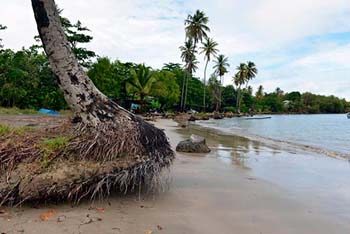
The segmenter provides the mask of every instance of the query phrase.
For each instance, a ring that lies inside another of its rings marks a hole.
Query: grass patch
[[[47,139],[47,138],[43,140],[41,145],[42,149],[49,152],[53,152],[60,149],[64,148],[68,143],[69,142],[69,138],[64,136],[60,136],[58,137]]]
[[[6,108],[0,107],[0,114],[15,115],[19,115],[23,114],[21,115],[28,114],[38,114],[38,112],[36,110],[32,109],[20,109],[15,107],[11,108]]]
[[[40,147],[43,153],[42,160],[42,165],[45,169],[49,165],[51,160],[50,157],[52,154],[66,147],[69,141],[69,138],[64,136],[59,136],[57,137],[48,139],[48,138],[45,139],[41,142]]]
[[[12,134],[17,135],[23,135],[27,132],[32,130],[32,128],[27,126],[19,127],[12,127],[8,125],[2,124],[0,124],[0,136],[4,136]]]
[[[3,136],[9,134],[11,132],[11,128],[7,125],[0,124],[0,136]]]

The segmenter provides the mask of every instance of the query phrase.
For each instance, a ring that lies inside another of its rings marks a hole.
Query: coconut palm
[[[153,85],[156,81],[156,80],[150,67],[148,67],[143,64],[142,65],[138,65],[136,68],[131,70],[131,79],[127,81],[128,87],[127,85],[128,92],[136,94],[139,98],[142,106],[144,102],[145,97],[149,96],[152,90],[151,90]]]
[[[233,79],[235,84],[237,87],[237,95],[236,102],[237,112],[240,113],[241,92],[241,87],[246,83],[247,79],[247,64],[243,63],[242,63],[236,68],[237,72],[234,77]]]
[[[248,89],[248,85],[249,81],[256,77],[258,71],[255,64],[253,62],[249,61],[246,63],[242,63],[236,68],[237,72],[234,78],[234,81],[237,87],[237,101],[236,105],[238,113],[240,112],[241,94],[241,86],[245,84],[246,86],[246,90]]]
[[[248,87],[248,85],[249,81],[256,77],[257,73],[258,73],[258,69],[256,67],[255,63],[251,62],[252,61],[248,61],[246,67],[246,87]]]
[[[189,79],[193,78],[192,77],[192,75],[198,68],[198,63],[199,63],[194,53],[189,59],[185,67],[186,73],[186,85],[184,98],[183,109],[186,109],[187,98],[188,88]]]
[[[262,85],[261,84],[258,88],[258,89],[255,95],[257,99],[261,99],[264,95],[264,89]]]
[[[205,55],[204,59],[206,62],[204,72],[204,79],[203,98],[203,108],[204,112],[206,108],[205,102],[206,94],[206,76],[207,66],[210,60],[211,60],[211,56],[215,56],[218,52],[219,50],[216,48],[218,45],[219,44],[212,39],[211,38],[207,38],[205,42],[203,44],[201,48],[201,52],[199,53],[203,53]]]
[[[169,167],[174,158],[174,154],[164,132],[124,109],[97,89],[78,61],[67,38],[60,22],[58,9],[54,0],[31,0],[38,31],[52,70],[68,105],[71,109],[75,117],[68,129],[58,126],[57,131],[64,136],[69,136],[60,149],[49,154],[45,154],[35,146],[20,150],[17,145],[13,147],[9,145],[7,150],[2,152],[0,179],[0,204],[18,205],[25,201],[45,201],[47,197],[54,201],[68,200],[78,202],[83,198],[89,197],[92,201],[98,195],[108,195],[114,190],[130,191],[138,187],[149,187],[153,188],[160,179],[162,168]],[[12,159],[14,155],[22,155],[25,151],[26,160],[12,160],[6,167],[4,159]],[[40,143],[41,139],[33,133],[29,141]],[[49,167],[43,166],[43,158],[48,163]],[[33,166],[35,170],[21,170]],[[25,188],[18,192],[19,184]],[[60,173],[63,165],[66,173]],[[15,181],[16,185],[7,181]],[[27,138],[22,142],[29,142]],[[20,176],[22,172],[26,176]]]
[[[228,67],[230,66],[228,62],[228,58],[226,57],[222,54],[220,54],[216,59],[215,64],[213,68],[215,69],[215,74],[219,76],[220,78],[220,82],[221,86],[223,82],[222,80],[223,76],[228,72]],[[220,101],[221,99],[221,94],[220,96]],[[221,106],[221,101],[220,104]]]
[[[212,97],[212,103],[214,107],[215,105],[215,111],[219,111],[220,105],[221,85],[217,78],[216,74],[214,72],[209,79],[208,83],[208,87]]]
[[[220,81],[222,85],[222,78],[228,71],[228,67],[230,66],[228,62],[228,58],[221,54],[216,58],[215,64],[213,68],[215,69],[215,73],[220,77]]]
[[[208,18],[203,11],[198,10],[194,13],[193,17],[192,15],[188,15],[187,19],[185,21],[185,29],[187,41],[192,41],[193,47],[192,55],[188,56],[189,60],[187,62],[184,58],[183,53],[181,56],[186,65],[185,66],[187,71],[191,74],[197,69],[196,67],[198,62],[195,57],[195,53],[196,53],[195,49],[198,42],[202,42],[202,40],[208,38],[207,33],[210,32],[210,28],[207,25],[209,20]],[[188,86],[187,88],[188,80],[191,76],[190,77],[186,79],[186,83],[185,94],[184,98],[181,98],[184,100],[182,104],[182,108],[183,110],[186,104],[187,94]]]
[[[200,43],[203,39],[207,38],[207,33],[210,32],[210,28],[207,25],[209,20],[208,18],[203,11],[197,10],[193,16],[192,15],[188,15],[187,19],[185,21],[185,26],[186,37],[194,42],[194,45],[196,48],[196,44],[200,41]]]
[[[191,73],[190,74],[197,69],[197,63],[195,56],[196,50],[194,44],[192,40],[187,40],[184,45],[179,47],[181,52],[181,58],[184,63],[185,61],[185,70],[187,71],[185,74],[182,85],[181,100],[181,109],[184,110],[186,104],[187,94],[188,75],[187,73]]]

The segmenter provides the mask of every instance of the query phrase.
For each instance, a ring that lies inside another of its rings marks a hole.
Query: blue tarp
[[[41,114],[56,116],[60,115],[59,114],[59,112],[53,110],[42,108],[37,111]]]

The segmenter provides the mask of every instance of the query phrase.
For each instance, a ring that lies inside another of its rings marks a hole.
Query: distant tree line
[[[229,66],[227,57],[221,54],[218,55],[217,43],[206,34],[210,31],[207,25],[208,19],[203,12],[197,11],[193,16],[189,15],[185,22],[186,41],[180,48],[184,65],[173,63],[167,63],[160,69],[154,69],[144,64],[138,64],[116,60],[114,61],[106,57],[98,57],[94,52],[84,48],[83,44],[88,43],[93,39],[89,34],[89,29],[83,26],[81,22],[71,23],[67,18],[61,17],[61,21],[68,39],[80,63],[87,69],[89,77],[101,91],[124,107],[129,109],[132,103],[140,104],[142,110],[181,111],[192,109],[199,111],[219,111],[269,113],[342,113],[349,111],[350,103],[345,100],[332,96],[326,96],[296,92],[285,93],[278,87],[274,92],[266,93],[261,85],[254,94],[252,87],[247,84],[257,75],[257,68],[253,62],[241,63],[236,69],[236,73],[232,80],[232,85],[223,86],[222,78],[228,71]],[[48,61],[40,45],[36,44],[27,49],[23,48],[17,52],[2,46],[0,37],[0,106],[5,107],[12,107],[37,109],[43,107],[57,110],[66,109],[67,105],[57,84],[56,78],[52,72]],[[196,52],[204,55],[205,68],[203,80],[194,76],[198,62],[196,58]],[[207,66],[214,57],[214,72],[207,81]],[[4,32],[6,26],[0,24],[0,32]],[[202,42],[202,47],[197,48],[198,42]]]

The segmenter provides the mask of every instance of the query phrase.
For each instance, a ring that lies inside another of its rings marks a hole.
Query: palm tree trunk
[[[206,73],[207,67],[209,60],[208,58],[206,61],[206,63],[204,73],[204,81],[203,96],[203,112],[207,111],[206,110]]]
[[[183,107],[186,112],[187,97],[188,89],[188,82],[189,78],[193,75],[191,73],[189,74],[187,74],[186,79],[185,95],[184,98],[184,107]]]
[[[0,205],[7,203],[14,204],[29,200],[41,201],[54,200],[74,200],[78,203],[81,198],[88,196],[93,199],[98,195],[109,195],[111,191],[124,188],[124,191],[129,191],[138,186],[156,185],[160,182],[161,169],[169,166],[174,158],[174,154],[163,131],[146,122],[122,108],[102,94],[93,84],[77,61],[68,42],[61,25],[58,11],[54,0],[31,0],[39,33],[53,72],[57,75],[58,82],[68,104],[80,120],[73,128],[68,130],[72,134],[67,145],[59,150],[65,153],[58,153],[50,162],[50,166],[43,168],[42,163],[43,153],[31,152],[29,153],[33,159],[16,161],[16,164],[0,169]],[[42,139],[34,134],[33,143]],[[16,144],[12,150],[17,154],[18,147]],[[2,156],[6,159],[12,155],[4,155],[2,150]],[[59,134],[63,131],[58,127]],[[38,151],[34,147],[32,151]],[[0,165],[4,165],[2,159]]]
[[[239,102],[240,98],[240,90],[241,86],[239,85],[237,90],[236,105],[237,110],[235,111],[238,113],[240,113],[240,100]]]
[[[181,99],[181,103],[180,108],[183,113],[184,110],[184,99],[185,87],[185,83],[187,75],[187,71],[186,73],[185,71],[182,83]]]
[[[219,110],[221,108],[222,102],[222,76],[220,76],[220,80],[219,95]]]
[[[100,144],[95,144],[87,149],[91,150],[95,149],[98,155],[91,154],[91,152],[86,152],[86,156],[99,156],[103,157],[120,154],[119,150],[125,150],[124,154],[128,152],[132,149],[113,148],[118,144],[123,141],[123,145],[135,144],[134,153],[139,152],[141,156],[150,151],[155,150],[161,152],[172,152],[169,145],[164,132],[147,123],[140,118],[127,111],[108,98],[97,89],[78,62],[64,33],[60,20],[58,11],[54,0],[31,0],[37,26],[44,49],[48,57],[52,70],[57,77],[59,86],[62,91],[69,106],[73,111],[79,123],[77,127],[82,131],[98,132],[102,132],[99,137]],[[163,148],[159,142],[166,143]],[[130,132],[133,132],[131,137]],[[103,149],[98,148],[103,146]],[[160,155],[166,156],[161,153]]]
[[[109,101],[108,98],[99,91],[88,77],[78,62],[66,37],[60,22],[59,15],[56,8],[54,0],[31,0],[40,37],[43,43],[44,49],[48,57],[52,70],[57,76],[59,85],[64,94],[65,99],[74,112],[76,116],[80,118],[83,123],[95,126],[116,116],[117,112],[122,112],[128,115],[128,113],[124,112],[119,106]]]

